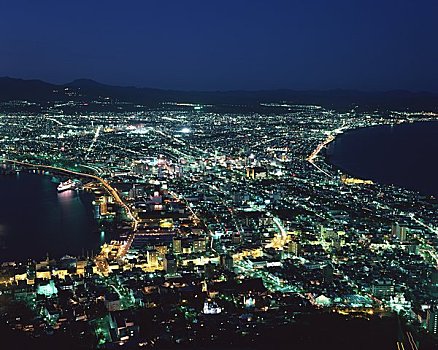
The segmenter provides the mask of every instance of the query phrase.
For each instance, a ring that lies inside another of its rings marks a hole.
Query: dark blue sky
[[[91,78],[105,83],[179,89],[269,89],[273,88],[316,89],[347,88],[370,90],[404,89],[438,91],[438,0],[202,0],[104,0],[9,0],[0,2],[0,76],[36,78],[61,84],[77,78]]]

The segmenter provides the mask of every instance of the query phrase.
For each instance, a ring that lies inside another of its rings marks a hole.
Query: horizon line
[[[388,89],[370,89],[348,88],[337,87],[329,88],[322,88],[302,89],[286,87],[268,88],[263,88],[247,89],[243,88],[237,89],[186,89],[168,88],[150,87],[152,86],[125,85],[106,83],[90,78],[77,78],[68,82],[60,83],[53,82],[39,78],[20,78],[7,75],[2,75],[0,79],[7,79],[25,81],[35,81],[58,86],[66,86],[76,82],[82,81],[86,82],[87,81],[95,84],[109,87],[126,88],[145,89],[166,91],[187,92],[210,93],[250,92],[284,91],[305,92],[328,92],[341,91],[348,92],[371,93],[379,93],[402,92],[417,94],[427,94],[438,95],[438,91],[419,89],[394,88]]]

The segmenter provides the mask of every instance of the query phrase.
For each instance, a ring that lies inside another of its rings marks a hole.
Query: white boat
[[[62,192],[68,190],[74,190],[78,189],[81,185],[81,182],[78,180],[73,180],[69,179],[69,180],[60,183],[57,187],[58,192]]]

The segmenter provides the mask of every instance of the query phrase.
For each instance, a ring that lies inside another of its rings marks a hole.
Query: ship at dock
[[[80,189],[82,185],[81,181],[74,179],[75,180],[70,179],[68,180],[60,183],[57,187],[57,191],[60,192],[66,191],[69,190],[75,190]]]

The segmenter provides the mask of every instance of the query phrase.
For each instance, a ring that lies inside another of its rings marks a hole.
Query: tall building
[[[93,202],[94,208],[94,216],[96,219],[100,219],[101,215],[100,210],[101,210],[100,205],[99,203]]]
[[[220,265],[225,269],[229,271],[233,271],[233,259],[231,255],[227,254],[221,254],[220,257]]]
[[[399,224],[396,222],[397,223],[393,223],[391,228],[391,232],[392,236],[398,236],[400,228]]]
[[[182,241],[181,237],[174,237],[173,240],[173,244],[172,246],[174,255],[175,254],[181,254],[182,252]]]
[[[167,274],[172,275],[176,274],[177,270],[177,262],[176,257],[172,254],[166,254],[166,255],[163,261],[164,266],[164,270],[165,270]]]
[[[438,286],[438,269],[436,269],[432,272],[431,277],[431,281],[432,285]]]
[[[437,335],[438,333],[438,309],[435,307],[428,310],[427,311],[426,323],[427,331],[431,333],[432,334]]]
[[[332,265],[330,264],[323,266],[323,279],[324,283],[333,283],[333,277],[334,269]]]
[[[213,277],[215,269],[215,265],[213,263],[209,262],[205,264],[204,267],[205,278],[207,279],[211,279]]]
[[[158,251],[154,249],[155,250],[151,250],[147,251],[147,257],[148,265],[153,266],[158,266]]]
[[[300,254],[300,250],[301,248],[300,243],[299,243],[295,241],[290,241],[288,244],[288,253],[289,253],[295,256],[299,256]]]
[[[403,226],[400,226],[397,222],[392,225],[391,232],[392,236],[393,236],[397,237],[400,241],[401,242],[405,242],[407,239],[407,228]]]
[[[400,227],[400,229],[398,237],[401,242],[405,242],[407,239],[407,228],[405,227]]]
[[[101,198],[100,207],[100,214],[102,215],[106,215],[108,212],[107,198],[106,196],[102,196]]]
[[[429,290],[430,294],[434,297],[438,297],[438,269],[434,269],[436,270],[432,271],[430,278]]]

